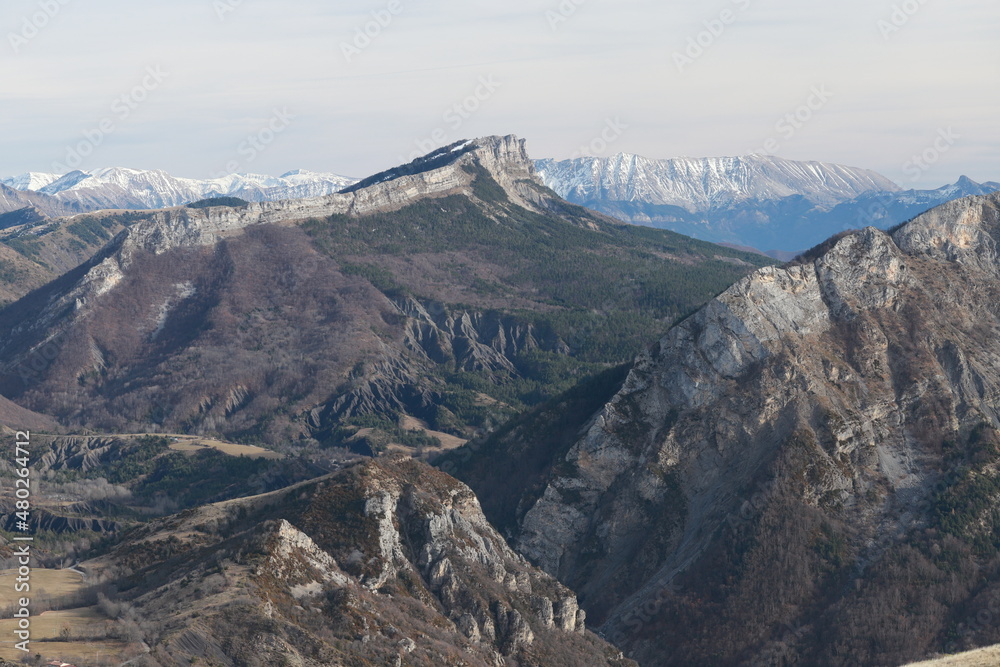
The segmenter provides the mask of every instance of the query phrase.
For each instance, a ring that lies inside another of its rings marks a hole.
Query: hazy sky
[[[525,137],[535,158],[630,152],[652,157],[741,155],[754,151],[872,168],[907,186],[939,186],[965,173],[977,180],[1000,180],[1000,13],[994,0],[657,0],[391,0],[340,2],[310,0],[5,0],[0,9],[3,84],[0,88],[0,175],[54,170],[54,165],[159,167],[180,176],[205,177],[229,170],[278,174],[296,167],[362,177],[438,145],[467,137],[513,133]]]

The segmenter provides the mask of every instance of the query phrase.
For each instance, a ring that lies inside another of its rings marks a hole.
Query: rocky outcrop
[[[385,178],[346,192],[311,198],[254,203],[241,207],[219,206],[203,208],[175,207],[151,213],[121,232],[111,244],[89,262],[76,287],[50,305],[48,317],[42,317],[41,326],[52,326],[55,316],[69,307],[79,308],[108,292],[120,282],[137,252],[161,254],[175,248],[209,246],[253,226],[268,224],[294,224],[310,218],[324,218],[334,215],[363,215],[396,210],[423,198],[470,191],[476,176],[473,164],[483,168],[507,188],[518,204],[534,208],[520,193],[529,194],[534,190],[522,181],[539,182],[522,140],[509,136],[484,138],[471,142],[463,142],[464,148],[454,159],[442,164],[434,163],[435,168],[408,174],[388,174]],[[54,226],[85,225],[90,221],[107,218],[108,212],[93,214],[82,214],[38,228],[35,233],[49,233]],[[10,190],[9,195],[21,197],[28,194]]]
[[[646,664],[699,664],[714,654],[714,664],[750,664],[776,652],[815,664],[834,664],[832,642],[867,665],[923,656],[941,645],[932,640],[894,645],[878,622],[867,629],[852,626],[850,637],[824,628],[844,622],[836,614],[883,604],[881,589],[865,579],[918,540],[913,530],[949,531],[956,539],[973,541],[993,520],[979,514],[960,530],[937,509],[969,473],[992,492],[994,435],[1000,427],[1000,313],[996,308],[1000,279],[995,240],[1000,236],[1000,196],[959,200],[930,212],[890,234],[871,228],[836,239],[795,265],[757,270],[679,325],[637,359],[622,389],[585,425],[575,444],[554,463],[541,491],[523,496],[514,541],[521,553],[577,590],[596,623]],[[930,637],[947,635],[947,617],[928,613],[910,623],[925,623]],[[837,577],[858,577],[858,588],[829,593]],[[710,652],[701,633],[727,636]],[[971,578],[955,589],[972,596]],[[472,456],[504,456],[482,449]],[[655,632],[668,632],[667,640],[653,640]],[[929,557],[944,546],[926,546]],[[925,588],[906,593],[931,596]]]
[[[112,437],[80,437],[67,436],[51,438],[51,443],[40,457],[35,465],[37,469],[44,471],[53,470],[88,472],[106,465],[120,457],[122,441]]]
[[[297,598],[310,594],[315,594],[322,590],[324,583],[330,583],[341,586],[348,583],[349,579],[340,569],[336,561],[327,553],[318,547],[313,540],[286,520],[281,519],[275,526],[268,526],[265,531],[267,543],[263,548],[269,556],[264,563],[258,566],[255,572],[256,576],[269,576],[286,583],[293,597]],[[318,577],[312,580],[307,574],[317,573]]]
[[[164,666],[209,659],[237,664],[255,649],[265,664],[338,664],[366,658],[377,664],[549,665],[557,658],[577,665],[629,665],[620,653],[587,631],[574,594],[516,554],[487,522],[472,491],[454,479],[412,460],[384,459],[360,464],[336,474],[267,496],[211,506],[173,517],[131,534],[109,557],[84,565],[98,571],[111,564],[136,568],[131,598],[144,620],[165,629],[154,655]],[[200,602],[189,602],[192,586],[201,592]]]
[[[329,507],[357,507],[357,515],[338,513],[328,517],[309,512],[304,518],[304,530],[316,532],[322,545],[343,562],[351,562],[346,568],[364,588],[377,591],[398,585],[394,582],[415,578],[424,581],[428,590],[440,601],[449,618],[466,628],[467,636],[487,637],[505,649],[501,652],[511,655],[533,644],[534,636],[531,626],[554,627],[565,632],[584,632],[583,620],[577,617],[577,597],[550,577],[530,568],[524,559],[511,550],[487,522],[473,493],[441,473],[432,473],[415,463],[402,462],[367,465],[352,481],[348,496],[359,500],[347,504],[341,499]],[[348,519],[356,529],[352,539],[324,527],[324,523]],[[343,498],[344,487],[327,488],[318,488],[315,502],[325,506],[328,493]],[[546,616],[539,617],[532,611],[539,606],[553,608],[555,624],[546,623]],[[415,485],[415,475],[427,478],[423,485]]]
[[[562,202],[537,181],[521,139],[494,137],[456,145],[325,198],[233,206],[226,205],[80,217],[34,230],[48,239],[73,231],[90,239],[117,234],[95,257],[0,312],[0,392],[19,404],[55,416],[63,425],[101,432],[190,432],[260,439],[271,445],[348,446],[365,453],[399,445],[434,448],[433,438],[405,433],[416,418],[430,430],[462,438],[498,426],[520,403],[537,401],[556,383],[633,354],[644,337],[759,263],[722,262],[745,254],[619,225]],[[378,429],[369,442],[356,445],[346,419]],[[51,251],[47,240],[37,252]]]
[[[395,306],[408,320],[404,341],[406,349],[430,361],[437,363],[453,363],[457,372],[481,372],[500,375],[517,373],[513,361],[519,355],[537,349],[569,353],[567,345],[553,335],[540,333],[535,326],[518,318],[494,312],[489,313],[464,311],[455,312],[438,304],[424,304],[410,296],[393,302]]]
[[[498,384],[520,375],[515,361],[521,355],[536,350],[566,354],[570,351],[558,336],[538,332],[535,326],[517,317],[503,315],[495,312],[455,311],[440,304],[424,303],[412,297],[389,300],[405,319],[401,344],[398,348],[382,344],[376,357],[357,371],[344,391],[333,400],[312,410],[311,422],[315,429],[324,429],[355,416],[396,412],[422,416],[437,405],[441,385],[426,369],[437,365],[456,373],[474,373]]]

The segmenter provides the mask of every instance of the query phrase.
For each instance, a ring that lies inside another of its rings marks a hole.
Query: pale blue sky
[[[624,151],[655,157],[738,155],[768,149],[785,158],[831,161],[874,169],[907,186],[939,186],[965,173],[978,180],[1000,180],[1000,86],[1000,12],[992,0],[712,0],[708,2],[632,0],[397,0],[399,12],[350,63],[341,48],[390,1],[241,0],[6,0],[0,10],[0,91],[0,176],[65,164],[89,129],[93,145],[81,167],[124,166],[165,169],[180,176],[207,177],[235,164],[237,170],[276,174],[298,167],[361,177],[398,163],[423,147],[478,135],[515,133],[528,139],[532,156],[565,158],[587,145],[607,154]],[[276,109],[294,115],[287,127],[255,148],[245,141],[273,123]],[[170,75],[134,99],[114,102],[143,82],[149,67]],[[703,34],[704,53],[679,67],[677,57],[707,26],[721,34]],[[607,146],[593,141],[614,118],[628,127]],[[467,119],[450,109],[478,91],[483,98]],[[803,122],[777,122],[811,100],[816,110],[799,112]],[[926,151],[936,160],[921,166],[910,159]],[[898,15],[892,33],[893,8],[905,5],[914,13]],[[940,131],[951,128],[953,138],[934,145]],[[48,3],[54,16],[34,19]],[[105,118],[111,133],[93,132]]]

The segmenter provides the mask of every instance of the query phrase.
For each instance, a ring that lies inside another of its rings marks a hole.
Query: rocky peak
[[[534,163],[526,150],[526,141],[513,135],[501,136],[493,136],[479,139],[472,142],[476,147],[475,152],[479,161],[505,189],[514,189],[516,183],[520,181],[532,181],[542,184]]]
[[[1000,428],[1000,354],[1000,316],[995,307],[1000,288],[995,239],[1000,231],[1000,195],[957,200],[921,216],[890,234],[871,228],[842,236],[787,266],[760,268],[668,332],[656,345],[638,357],[619,392],[585,424],[568,452],[554,461],[542,488],[521,496],[515,543],[522,554],[578,591],[586,609],[608,635],[651,664],[696,664],[708,658],[690,633],[709,632],[690,618],[717,618],[709,633],[726,635],[730,653],[711,653],[723,665],[800,641],[796,655],[807,664],[828,664],[820,628],[841,623],[808,608],[818,604],[824,578],[781,569],[793,562],[808,568],[844,568],[844,576],[861,577],[915,527],[941,526],[930,508],[947,486],[940,473],[951,466],[941,447],[977,447]],[[901,645],[897,653],[870,656],[866,631],[854,626],[851,637],[833,632],[867,664],[886,664],[927,654],[934,644]],[[837,596],[836,609],[876,604],[878,586],[861,583]],[[844,546],[835,566],[808,546],[824,530]],[[751,602],[760,590],[775,590],[775,605]],[[504,446],[480,448],[474,456],[503,456]],[[810,582],[792,591],[777,584],[781,579]],[[768,567],[754,570],[750,557],[764,558]],[[991,520],[976,518],[967,530],[976,531]],[[945,631],[940,616],[926,636]],[[781,627],[801,625],[793,640]],[[710,611],[709,597],[729,611]]]
[[[988,196],[968,197],[950,202],[931,210],[898,229],[893,235],[893,240],[905,253],[925,255],[940,260],[970,265],[996,274],[996,245],[1000,230],[1000,192]]]
[[[818,204],[831,205],[868,193],[897,192],[900,188],[888,179],[872,171],[828,163],[793,161],[766,155],[750,155],[741,157],[652,159],[625,153],[601,158],[587,157],[561,161],[541,160],[536,163],[546,183],[562,196],[579,203],[599,203],[603,201],[635,202],[680,207],[692,212],[731,208],[742,203],[775,200],[798,195]]]
[[[317,536],[320,546],[346,564],[347,571],[369,590],[395,589],[401,580],[415,578],[424,582],[454,620],[469,617],[475,621],[474,627],[465,619],[472,635],[486,636],[508,645],[509,653],[532,644],[531,625],[583,633],[586,626],[574,594],[550,577],[532,569],[522,557],[515,553],[488,523],[472,490],[446,475],[406,459],[370,461],[361,465],[343,480],[318,487],[312,505],[300,520],[304,530]],[[337,523],[348,521],[353,527],[350,535],[342,533]],[[553,608],[552,619],[548,614],[530,610]],[[502,633],[504,626],[519,637]],[[484,592],[469,596],[475,588]]]
[[[461,194],[475,197],[473,184],[484,175],[496,181],[513,203],[537,211],[543,190],[527,155],[524,141],[512,135],[460,142],[437,151],[408,165],[372,177],[339,193],[321,197],[249,204],[244,206],[174,207],[155,212],[129,226],[79,270],[81,275],[75,284],[54,299],[48,308],[35,322],[36,326],[52,327],[67,310],[79,310],[111,290],[123,279],[137,252],[159,255],[176,248],[208,247],[257,225],[268,224],[291,225],[310,218],[324,218],[334,215],[360,215],[397,210],[424,198]],[[103,214],[83,214],[38,228],[40,234],[59,224],[88,224]]]
[[[633,663],[585,629],[584,616],[573,593],[514,553],[488,523],[467,486],[418,462],[399,458],[367,461],[321,479],[264,496],[209,506],[166,519],[128,538],[107,561],[135,568],[134,603],[145,618],[166,628],[154,656],[164,665],[187,664],[197,659],[239,663],[245,651],[257,645],[262,664],[342,664],[366,658],[376,664],[545,665],[560,657],[576,661],[571,664],[628,666]],[[203,594],[196,606],[185,601],[192,583]],[[146,571],[171,572],[170,577],[143,578]],[[106,565],[99,560],[84,566],[98,571]]]
[[[392,184],[390,189],[409,191],[437,182],[472,184],[478,169],[484,170],[504,191],[507,197],[519,205],[530,210],[537,210],[541,190],[544,186],[527,152],[525,140],[511,135],[459,141],[441,148],[410,163],[377,174],[341,191],[345,194],[371,189],[375,192],[386,193],[378,187]]]

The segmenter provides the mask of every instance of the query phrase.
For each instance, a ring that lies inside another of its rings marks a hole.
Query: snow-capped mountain
[[[932,190],[909,190],[898,193],[895,200],[904,205],[917,205],[931,207],[936,206],[942,202],[968,196],[976,196],[987,195],[1000,190],[1000,182],[991,182],[979,183],[966,176],[962,176],[956,183]]]
[[[871,192],[893,192],[901,189],[895,183],[873,171],[820,162],[798,162],[770,156],[751,155],[742,157],[654,159],[624,153],[605,158],[583,158],[562,161],[542,160],[536,162],[536,167],[545,183],[562,197],[577,203],[600,201],[633,202],[681,207],[693,213],[712,210],[751,201],[770,201],[800,194],[816,204],[831,205]]]
[[[871,225],[886,229],[945,202],[965,196],[986,194],[1000,189],[1000,183],[978,183],[964,177],[952,185],[933,190],[902,190],[897,184],[873,171],[822,162],[803,162],[762,155],[719,158],[683,158],[655,160],[625,153],[606,158],[584,158],[560,161],[545,159],[533,162],[543,181],[563,198],[635,224],[665,228],[704,240],[761,249],[779,258],[812,246],[841,230]],[[177,178],[162,170],[143,170],[114,167],[60,175],[31,172],[0,181],[10,189],[0,205],[0,213],[32,206],[32,216],[52,216],[99,209],[154,209],[181,205],[206,198],[230,196],[250,201],[275,201],[328,195],[358,184],[358,180],[334,174],[295,170],[278,177],[255,174],[232,174],[212,179]],[[16,191],[33,197],[18,197]]]
[[[837,205],[827,212],[818,215],[817,219],[828,225],[840,225],[844,228],[858,228],[870,225],[885,229],[909,220],[928,210],[950,201],[970,196],[980,196],[1000,191],[1000,183],[996,182],[979,183],[963,175],[956,183],[931,190],[908,190],[892,193],[869,193]]]
[[[144,170],[115,167],[91,170],[87,172],[75,171],[61,176],[30,173],[6,179],[2,182],[17,190],[34,190],[85,210],[112,209],[152,209],[176,206],[211,197],[232,196],[251,201],[269,201],[310,197],[334,193],[356,182],[354,179],[334,174],[309,172],[304,170],[291,171],[280,177],[252,174],[233,174],[213,179],[192,179],[175,177],[162,170]]]
[[[1000,183],[977,183],[963,176],[957,183],[933,190],[902,190],[897,184],[873,171],[820,162],[799,162],[765,156],[721,158],[654,160],[632,155],[622,154],[607,158],[584,158],[564,161],[538,160],[535,165],[545,183],[569,201],[595,209],[627,222],[669,229],[700,239],[760,249],[782,259],[810,247],[843,230],[873,226],[886,229],[951,200],[1000,190]]]
[[[28,190],[33,191],[38,191],[60,178],[60,174],[55,174],[36,172],[27,172],[16,176],[7,178],[0,180],[0,183],[15,190],[24,191]]]

